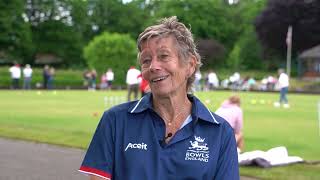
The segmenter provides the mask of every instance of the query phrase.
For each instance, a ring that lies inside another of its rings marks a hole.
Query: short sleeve
[[[231,127],[228,123],[224,123],[222,129],[223,127],[222,143],[220,149],[219,157],[217,167],[218,167],[217,172],[214,179],[225,180],[238,180],[240,179],[239,174],[239,169],[237,152],[236,143],[233,131]]]
[[[80,168],[79,171],[86,174],[95,175],[107,179],[111,179],[113,170],[114,160],[114,127],[113,123],[115,118],[111,116],[111,112],[105,112],[100,121],[97,127],[88,149],[85,156]]]

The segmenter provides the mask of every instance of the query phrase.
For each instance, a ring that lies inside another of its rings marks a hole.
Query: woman
[[[235,95],[233,95],[223,102],[221,106],[217,109],[215,113],[220,116],[224,118],[230,124],[234,131],[236,141],[238,149],[238,153],[239,152],[243,151],[244,145],[244,140],[242,131],[243,123],[243,112],[240,106],[241,102],[240,101],[240,97]]]
[[[148,81],[151,91],[139,100],[126,103],[114,107],[105,112],[98,126],[80,169],[80,171],[91,175],[91,180],[102,179],[131,180],[147,180],[212,179],[227,180],[239,179],[238,163],[235,140],[232,129],[226,121],[211,112],[195,97],[188,94],[195,77],[195,73],[201,65],[200,57],[196,50],[191,32],[181,23],[177,21],[176,17],[170,17],[161,21],[157,24],[146,29],[140,35],[138,39],[139,60],[143,78]]]

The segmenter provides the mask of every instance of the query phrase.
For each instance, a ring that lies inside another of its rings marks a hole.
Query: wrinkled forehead
[[[141,52],[144,50],[142,49],[153,47],[160,48],[164,47],[169,48],[174,48],[176,45],[177,41],[174,37],[174,36],[166,34],[166,35],[151,36],[143,41],[141,41],[139,51]]]
[[[164,33],[154,32],[150,32],[148,33],[141,37],[142,38],[138,41],[140,41],[138,45],[139,51],[141,51],[141,48],[143,44],[148,44],[149,41],[154,40],[158,40],[158,41],[162,39],[166,39],[170,37],[170,38],[175,39],[176,39],[174,35],[171,33]]]

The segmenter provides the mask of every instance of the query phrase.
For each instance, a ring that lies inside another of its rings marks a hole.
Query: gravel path
[[[78,149],[62,147],[58,146],[39,143],[25,141],[15,140],[0,138],[0,180],[88,180],[88,177],[82,174],[77,171],[83,158],[85,151]],[[256,180],[251,178],[245,177],[241,177],[241,180]]]

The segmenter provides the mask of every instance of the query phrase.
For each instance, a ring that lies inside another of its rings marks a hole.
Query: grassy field
[[[0,136],[5,137],[23,139],[80,148],[86,148],[91,139],[93,133],[103,111],[114,103],[118,103],[125,100],[126,91],[98,91],[94,92],[84,91],[6,91],[4,90],[0,92]],[[258,150],[266,150],[278,146],[284,146],[288,148],[289,155],[302,157],[306,160],[320,160],[320,136],[318,126],[318,119],[317,104],[320,100],[319,95],[289,94],[289,100],[292,108],[286,109],[273,107],[272,103],[278,99],[278,93],[268,93],[236,92],[241,97],[244,114],[245,151]],[[279,167],[267,169],[254,168],[250,167],[241,167],[240,171],[242,175],[251,176],[263,179],[320,179],[320,165],[297,164],[284,167]],[[199,92],[195,94],[204,101],[213,112],[223,100],[235,92],[225,91],[219,91],[215,92]]]

